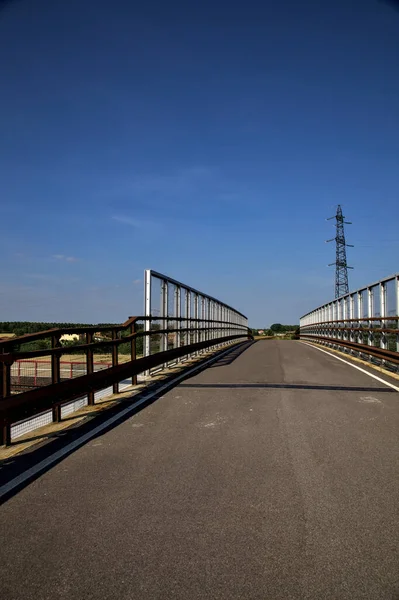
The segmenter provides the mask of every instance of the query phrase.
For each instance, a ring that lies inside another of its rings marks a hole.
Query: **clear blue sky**
[[[333,297],[334,271],[325,266],[336,258],[334,246],[324,242],[335,234],[327,218],[340,202],[352,223],[346,235],[356,248],[348,250],[352,290],[399,270],[399,11],[377,0],[283,0],[135,2],[131,0],[18,0],[0,11],[0,187],[0,320],[120,321],[143,310],[143,269],[152,267],[221,299],[248,314],[252,326],[267,326],[274,322],[297,322],[300,315]]]

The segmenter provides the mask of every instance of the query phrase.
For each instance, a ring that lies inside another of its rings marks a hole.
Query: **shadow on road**
[[[18,454],[0,461],[0,487],[15,479],[21,478],[21,482],[9,492],[4,494],[0,499],[0,505],[16,494],[30,483],[64,460],[67,456],[92,441],[104,435],[161,398],[166,393],[163,389],[157,392],[155,385],[151,390],[154,394],[138,406],[134,406],[141,396],[139,395],[126,399],[114,406],[96,415],[90,420],[60,431],[49,434],[45,437],[32,435],[29,439],[25,438],[24,442],[38,439],[43,441]],[[63,453],[64,448],[77,441],[79,443],[67,453]],[[104,422],[105,426],[100,432],[91,434],[91,430],[101,426]],[[29,471],[35,469],[38,464],[43,464],[39,471],[34,471],[32,475],[26,476]],[[115,416],[114,421],[108,425],[106,421]],[[127,407],[131,408],[127,414],[123,412]],[[86,434],[90,434],[89,439],[84,439]],[[148,394],[149,390],[144,390],[143,395]],[[166,382],[161,381],[159,387]],[[50,457],[54,458],[46,464]],[[13,442],[16,446],[19,442]]]
[[[257,342],[250,340],[247,342],[242,343],[237,347],[232,349],[227,355],[223,357],[208,368],[210,369],[220,367],[227,366],[231,364],[242,354],[250,347]]]
[[[123,423],[139,412],[155,402],[176,385],[181,385],[180,381],[175,381],[175,373],[143,390],[141,394],[126,398],[105,410],[95,414],[91,413],[87,416],[94,416],[88,420],[66,429],[46,435],[33,435],[20,441],[21,444],[30,441],[39,441],[36,445],[14,456],[0,460],[0,487],[12,480],[21,477],[21,482],[8,493],[4,494],[0,499],[0,505],[16,494],[31,482],[64,460],[68,455]],[[229,359],[228,365],[254,342],[250,341],[232,349],[227,356],[219,360]],[[115,416],[115,421],[106,425],[100,432],[92,434],[91,430],[106,423]],[[63,449],[76,441],[80,442],[65,454]],[[198,372],[208,368],[206,361],[203,366],[198,364]],[[39,471],[34,470],[38,464],[43,464]],[[25,474],[32,469],[34,472],[26,478]],[[87,434],[91,434],[88,439],[80,441]],[[139,405],[135,406],[140,399],[145,400]],[[187,380],[192,376],[188,369]],[[20,442],[16,441],[12,443],[16,445]],[[168,385],[168,389],[165,389],[164,385]],[[130,410],[125,413],[126,407]],[[55,457],[59,452],[59,457]],[[51,460],[46,464],[51,456]]]
[[[226,388],[233,389],[235,388],[240,389],[250,388],[248,389],[292,389],[338,391],[361,392],[396,393],[395,389],[370,387],[349,387],[345,386],[323,385],[290,384],[260,383],[230,383],[191,384],[181,383],[179,387],[186,388],[195,388],[218,389]]]

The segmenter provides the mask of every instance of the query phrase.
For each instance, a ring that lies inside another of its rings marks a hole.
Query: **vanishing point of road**
[[[399,599],[398,454],[399,392],[323,351],[297,341],[260,341],[223,357],[211,367],[182,382],[153,403],[109,431],[92,439],[9,499],[1,508],[1,595],[4,600],[169,600],[236,600],[316,600]],[[373,371],[377,375],[399,386],[399,382]]]

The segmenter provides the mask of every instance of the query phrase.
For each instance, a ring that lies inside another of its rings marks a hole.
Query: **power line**
[[[328,220],[336,219],[336,237],[326,241],[327,242],[336,241],[336,261],[328,266],[335,265],[336,269],[335,282],[335,299],[345,294],[349,293],[348,276],[348,269],[352,269],[354,267],[348,267],[346,255],[346,246],[353,247],[351,244],[346,244],[344,228],[344,224],[352,224],[344,220],[345,218],[342,213],[341,205],[338,205],[336,215],[327,219]]]

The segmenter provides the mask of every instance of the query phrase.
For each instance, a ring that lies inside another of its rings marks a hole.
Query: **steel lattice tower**
[[[336,215],[326,220],[336,219],[336,237],[326,241],[328,242],[335,241],[336,243],[336,261],[328,266],[336,265],[335,290],[335,299],[345,294],[349,293],[348,276],[348,269],[352,269],[354,267],[348,267],[346,255],[346,246],[353,247],[351,244],[346,244],[344,228],[344,224],[352,224],[344,220],[345,218],[342,213],[341,205],[338,205]]]

